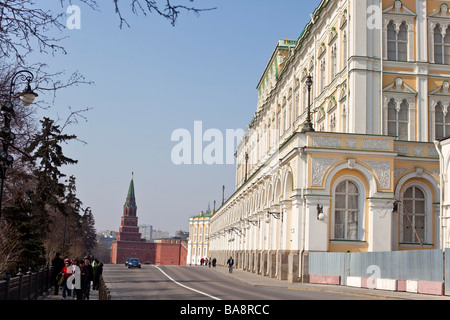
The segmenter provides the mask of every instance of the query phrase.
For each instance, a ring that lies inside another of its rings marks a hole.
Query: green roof
[[[136,208],[136,202],[135,195],[133,178],[133,174],[132,173],[132,178],[130,183],[126,200],[124,207],[131,207]]]
[[[214,212],[215,211],[205,211],[207,212],[203,212],[203,215],[201,214],[191,217],[193,218],[209,218],[213,216]]]

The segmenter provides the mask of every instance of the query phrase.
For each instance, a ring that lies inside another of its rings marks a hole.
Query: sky
[[[74,0],[71,2],[80,7],[81,29],[63,30],[62,35],[67,37],[62,43],[67,51],[66,55],[36,54],[35,60],[49,64],[49,71],[81,72],[92,85],[82,85],[58,91],[55,101],[44,95],[39,98],[51,100],[52,107],[38,115],[64,119],[72,110],[91,109],[84,115],[88,118],[67,128],[65,133],[73,133],[88,144],[76,141],[64,146],[64,154],[79,161],[77,165],[65,167],[62,171],[68,176],[74,174],[77,179],[77,195],[83,203],[83,208],[90,207],[95,217],[96,229],[118,231],[131,176],[133,171],[139,224],[149,224],[172,235],[178,230],[189,231],[189,218],[209,208],[219,207],[222,201],[222,186],[225,185],[225,199],[235,192],[235,164],[175,165],[171,153],[179,142],[171,140],[173,132],[181,128],[190,133],[192,140],[200,138],[194,134],[194,122],[201,121],[203,133],[209,129],[217,129],[225,135],[226,130],[246,129],[256,111],[257,103],[257,85],[279,39],[297,39],[309,20],[309,16],[319,4],[319,0],[304,1],[294,0],[195,0],[192,4],[200,8],[218,7],[214,10],[202,12],[199,16],[192,13],[182,13],[173,27],[168,20],[155,14],[135,16],[125,4],[121,11],[131,26],[120,29],[118,16],[114,13],[113,0],[101,0],[99,10],[95,11]],[[54,1],[55,5],[52,10],[64,12],[58,1]],[[203,150],[212,142],[204,141]]]

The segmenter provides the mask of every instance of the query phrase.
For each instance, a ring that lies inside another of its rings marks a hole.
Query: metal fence
[[[24,274],[19,268],[19,273],[14,277],[12,277],[7,273],[0,282],[0,300],[34,300],[43,295],[50,289],[50,284],[52,271],[52,267],[44,267],[36,272],[32,272],[31,268]]]
[[[99,300],[111,300],[111,295],[109,290],[107,287],[102,275],[100,275],[99,280]]]
[[[450,254],[449,249],[443,250],[438,249],[434,250],[419,250],[380,252],[345,253],[309,252],[309,274],[333,275],[341,277],[341,284],[345,285],[348,276],[363,277],[373,276],[374,272],[379,272],[379,277],[388,279],[430,281],[442,282],[445,278],[445,270],[449,276],[450,274],[450,258],[446,259],[444,267],[445,252],[449,258]],[[446,292],[450,292],[450,284],[446,284]]]

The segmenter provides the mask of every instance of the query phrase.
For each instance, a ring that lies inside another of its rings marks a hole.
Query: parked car
[[[141,268],[141,263],[139,259],[137,258],[131,258],[128,263],[128,268],[132,268],[134,267]]]
[[[125,266],[128,266],[128,264],[131,258],[127,258],[125,264]]]

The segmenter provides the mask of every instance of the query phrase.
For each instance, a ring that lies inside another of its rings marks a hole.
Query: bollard
[[[11,277],[9,271],[10,270],[6,270],[5,275],[2,279],[6,281],[6,287],[4,299],[5,301],[9,299],[9,293],[10,281]]]
[[[32,288],[32,277],[33,275],[31,267],[29,267],[27,274],[29,282],[28,287],[28,300],[31,300]]]
[[[19,272],[15,275],[19,277],[18,295],[18,300],[22,300],[22,287],[23,275],[22,270],[23,269],[19,268]]]

